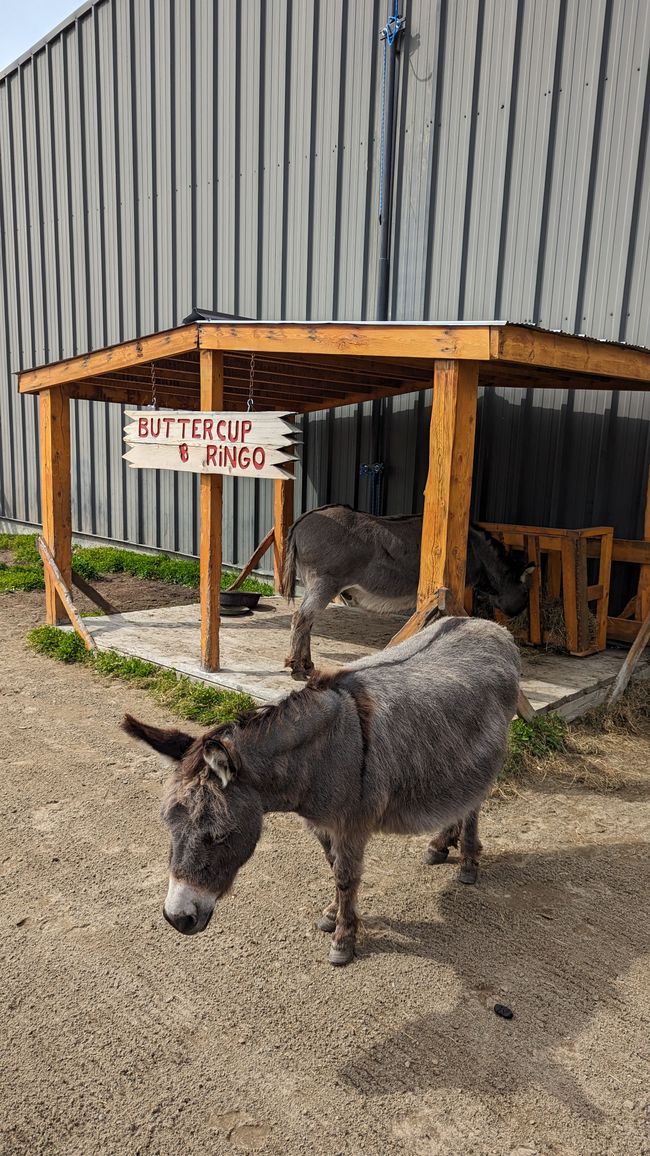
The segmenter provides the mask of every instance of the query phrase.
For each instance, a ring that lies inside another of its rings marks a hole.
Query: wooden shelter
[[[650,351],[503,323],[415,323],[225,322],[205,320],[19,374],[20,392],[40,394],[40,410],[43,536],[65,585],[71,584],[70,398],[147,406],[151,397],[151,364],[155,366],[157,401],[163,407],[212,411],[245,409],[248,392],[250,354],[255,353],[255,402],[256,410],[315,411],[433,387],[428,474],[424,498],[423,542],[417,613],[406,631],[416,629],[437,591],[445,586],[459,605],[463,603],[478,391],[479,385],[585,389],[650,389]],[[205,670],[219,669],[222,476],[202,473],[200,487],[201,654]],[[282,566],[285,540],[293,509],[293,481],[277,480],[275,486],[274,548],[276,583]],[[650,608],[650,544],[615,543],[613,559],[639,561],[642,572],[635,614],[642,619]],[[65,612],[57,584],[46,567],[47,622],[55,623]],[[622,637],[635,637],[628,618]],[[646,538],[650,538],[650,514],[646,514]]]

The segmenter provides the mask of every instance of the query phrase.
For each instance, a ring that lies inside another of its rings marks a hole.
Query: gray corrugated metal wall
[[[249,317],[372,318],[376,286],[378,144],[381,106],[381,59],[378,32],[386,17],[385,0],[98,0],[0,79],[0,517],[39,522],[36,401],[18,396],[11,376],[16,370],[175,325],[197,304]],[[648,144],[650,5],[644,0],[406,0],[399,83],[391,302],[394,319],[509,319],[650,345],[650,182],[645,179]],[[489,391],[482,401],[475,506],[481,517],[568,522],[614,521],[619,534],[640,531],[638,497],[648,460],[649,398],[630,394],[562,396],[541,391]],[[192,553],[197,548],[197,488],[192,476],[123,469],[120,407],[74,404],[75,525],[79,531]],[[309,418],[296,498],[299,507],[333,499],[367,504],[368,492],[357,466],[372,455],[369,406]],[[387,512],[418,508],[426,466],[426,394],[384,403],[381,434]],[[272,521],[270,486],[229,480],[226,486],[226,560],[242,561]]]

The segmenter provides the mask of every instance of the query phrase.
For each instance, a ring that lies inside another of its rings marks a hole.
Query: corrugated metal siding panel
[[[177,324],[196,304],[257,317],[369,318],[375,308],[382,48],[377,36],[387,14],[387,0],[167,0],[100,0],[0,83],[0,330],[1,514],[26,522],[39,519],[36,401],[16,396],[12,375],[17,369]],[[391,309],[396,320],[504,317],[650,344],[650,189],[648,161],[650,11],[644,0],[403,0],[407,25],[399,56]],[[475,508],[485,517],[576,522],[612,520],[621,534],[639,532],[638,493],[648,461],[648,399],[636,394],[571,395],[501,389],[482,398]],[[74,403],[73,430],[75,525],[89,533],[192,553],[198,546],[198,480],[190,476],[127,470],[122,460],[122,407]],[[395,513],[420,508],[427,466],[428,392],[383,402],[378,427],[369,404],[306,417],[304,459],[297,470],[296,511],[328,500],[370,507],[373,489],[359,465],[384,460],[384,508]],[[272,487],[226,479],[224,558],[240,562],[272,522]]]

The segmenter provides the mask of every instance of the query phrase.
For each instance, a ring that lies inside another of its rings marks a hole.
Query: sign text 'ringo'
[[[123,456],[131,467],[180,470],[194,472],[284,479],[293,477],[292,472],[284,467],[296,460],[295,450],[300,431],[289,419],[295,415],[289,413],[263,412],[207,412],[163,410],[127,411],[128,424],[123,428],[127,451]]]

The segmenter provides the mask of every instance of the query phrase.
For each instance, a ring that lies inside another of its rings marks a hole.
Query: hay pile
[[[563,605],[561,599],[553,599],[541,598],[541,618],[542,632],[548,636],[544,645],[547,650],[564,652],[568,649],[566,628]],[[507,621],[506,626],[517,639],[525,644],[529,631],[529,612],[527,607],[520,615]],[[589,636],[589,645],[596,643],[598,626],[596,615],[588,608]]]

